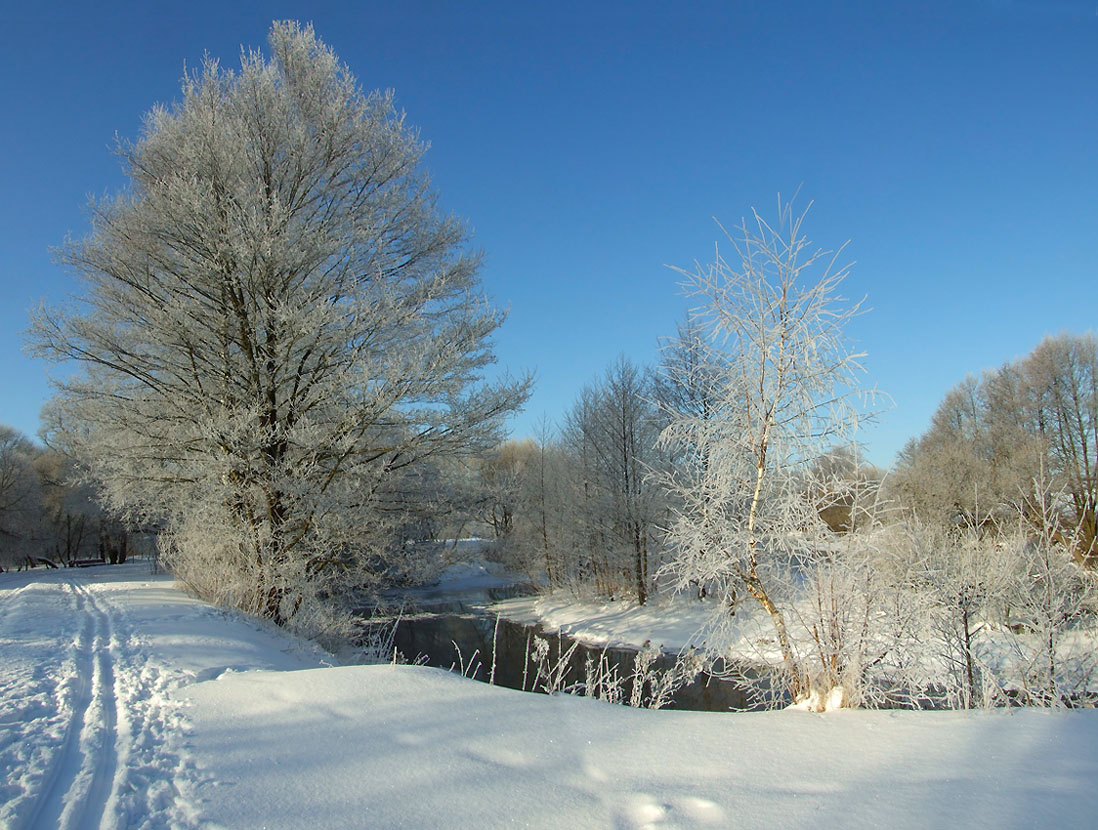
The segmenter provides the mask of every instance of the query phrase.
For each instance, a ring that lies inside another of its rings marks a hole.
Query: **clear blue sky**
[[[718,233],[713,217],[734,225],[754,204],[771,213],[778,191],[816,202],[805,229],[812,240],[829,248],[848,240],[856,265],[845,291],[873,308],[850,332],[867,352],[868,382],[890,393],[895,405],[865,437],[871,459],[887,464],[908,438],[921,432],[944,393],[966,375],[1022,356],[1047,333],[1093,329],[1098,297],[1098,3],[1050,0],[959,0],[937,3],[845,2],[699,3],[205,2],[8,4],[0,34],[0,372],[0,420],[33,435],[48,391],[44,366],[20,352],[29,306],[75,291],[76,280],[50,260],[49,247],[86,232],[86,196],[118,191],[125,183],[111,150],[114,136],[134,137],[150,105],[176,99],[184,64],[196,66],[206,51],[236,66],[241,45],[262,46],[272,18],[308,20],[367,88],[390,88],[431,147],[426,161],[445,209],[466,217],[486,255],[484,286],[511,314],[496,342],[501,365],[538,374],[537,391],[513,433],[530,435],[542,414],[557,420],[582,388],[622,353],[643,364],[657,360],[656,338],[672,333],[685,308],[668,265],[710,260]]]

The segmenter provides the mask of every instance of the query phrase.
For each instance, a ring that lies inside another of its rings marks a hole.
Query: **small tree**
[[[496,443],[501,419],[525,401],[528,381],[483,382],[484,368],[493,361],[490,338],[504,318],[480,295],[477,254],[469,252],[462,222],[440,214],[420,161],[425,149],[386,93],[363,94],[352,75],[307,27],[278,22],[270,31],[270,57],[245,53],[239,72],[223,71],[213,58],[184,82],[182,102],[150,112],[139,141],[119,148],[131,183],[127,193],[92,205],[92,234],[63,248],[61,258],[82,276],[87,292],[77,309],[41,311],[31,334],[38,354],[76,362],[84,371],[61,383],[51,423],[87,465],[114,511],[165,527],[161,547],[177,575],[201,594],[286,623],[305,600],[377,577],[409,501],[407,470],[427,458],[468,453]]]
[[[920,551],[909,566],[918,579],[917,586],[926,601],[927,636],[938,644],[938,654],[944,673],[938,680],[944,702],[952,708],[974,708],[991,706],[999,700],[1002,692],[1002,679],[991,668],[990,627],[1000,621],[1002,610],[1010,601],[1009,585],[1014,561],[1010,551],[997,539],[981,533],[979,520],[969,526],[946,530],[937,525],[914,525],[913,534]]]
[[[742,223],[735,238],[727,234],[737,257],[732,264],[718,252],[714,264],[682,271],[684,294],[699,301],[691,319],[706,335],[690,348],[699,352],[693,359],[671,364],[670,371],[681,387],[708,387],[700,396],[710,403],[702,413],[689,408],[674,412],[659,441],[680,451],[683,459],[667,482],[679,509],[667,535],[676,556],[670,569],[682,587],[701,582],[714,586],[729,608],[738,589],[756,599],[773,624],[789,689],[795,701],[808,697],[812,681],[791,637],[784,603],[792,601],[790,572],[816,554],[821,524],[815,499],[804,483],[808,466],[829,446],[849,441],[862,415],[856,397],[859,356],[849,350],[843,328],[859,311],[860,303],[845,305],[837,292],[850,267],[837,262],[840,252],[814,251],[800,229],[805,218],[779,199],[778,223],[772,226],[754,211],[752,224]]]

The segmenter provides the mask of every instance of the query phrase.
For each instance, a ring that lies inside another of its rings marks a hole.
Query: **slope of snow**
[[[103,827],[151,827],[196,826],[194,787],[198,780],[184,739],[187,726],[176,691],[229,668],[287,670],[322,665],[323,653],[309,645],[287,639],[284,634],[197,602],[175,589],[170,576],[152,574],[147,562],[116,567],[0,574],[0,827],[82,828]]]
[[[585,699],[537,696],[476,683],[438,670],[413,666],[327,666],[328,656],[271,628],[190,599],[141,564],[87,571],[0,575],[0,827],[206,827],[210,828],[447,827],[628,828],[779,827],[975,827],[1088,826],[1098,812],[1098,711],[981,713],[879,712],[719,714],[632,710]]]
[[[487,686],[425,667],[371,666],[281,674],[264,672],[228,676],[191,689],[194,751],[207,761],[204,812],[229,827],[477,827],[603,828],[768,826],[775,827],[1016,827],[1082,825],[1090,821],[1098,801],[1090,784],[1098,768],[1094,743],[1098,730],[1096,713],[1051,714],[1035,711],[970,715],[956,713],[848,712],[823,717],[799,712],[738,715],[635,710],[567,696],[545,698]]]

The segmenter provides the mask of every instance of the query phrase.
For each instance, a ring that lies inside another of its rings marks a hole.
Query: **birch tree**
[[[485,302],[477,277],[479,261],[461,221],[441,213],[421,163],[425,147],[386,93],[367,93],[309,27],[276,22],[269,35],[269,58],[257,51],[243,53],[239,71],[224,70],[212,57],[183,81],[181,102],[150,111],[139,139],[118,147],[130,186],[116,197],[91,202],[91,234],[66,244],[59,255],[83,280],[85,292],[70,308],[43,308],[31,334],[36,352],[80,367],[72,378],[61,382],[48,429],[80,455],[114,511],[163,526],[162,551],[178,575],[202,595],[287,623],[310,596],[327,596],[370,577],[370,562],[384,563],[406,494],[392,494],[391,483],[422,459],[469,452],[496,443],[501,419],[523,403],[528,381],[483,379],[493,357],[490,338],[505,316]]]
[[[812,680],[789,632],[790,570],[817,554],[824,529],[812,494],[803,485],[808,467],[827,447],[849,441],[862,415],[857,383],[860,355],[850,349],[843,328],[859,311],[861,303],[847,303],[837,293],[850,268],[838,261],[843,252],[814,249],[801,231],[805,216],[779,199],[778,220],[772,225],[756,212],[727,238],[735,255],[730,261],[718,250],[713,264],[678,270],[685,295],[697,302],[691,323],[706,334],[692,348],[692,360],[672,363],[670,370],[682,388],[708,387],[697,395],[709,403],[703,409],[685,408],[673,414],[659,441],[683,457],[667,483],[679,508],[667,534],[675,559],[670,569],[682,588],[701,583],[712,586],[723,601],[720,613],[728,614],[739,591],[747,594],[762,607],[772,623],[790,693],[796,701],[808,696]]]

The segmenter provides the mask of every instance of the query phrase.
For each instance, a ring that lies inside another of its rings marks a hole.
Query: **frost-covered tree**
[[[969,526],[978,512],[987,524],[1011,523],[1019,508],[1031,515],[1035,528],[1045,533],[1041,502],[1045,494],[1033,491],[1033,482],[1039,479],[1068,494],[1068,503],[1057,507],[1061,539],[1072,538],[1077,560],[1092,567],[1098,557],[1098,391],[1098,342],[1093,335],[1062,334],[1044,339],[1028,356],[976,377],[971,376],[949,391],[935,413],[928,431],[906,445],[890,483],[896,496],[925,520],[953,526]]]
[[[40,517],[42,496],[39,478],[35,470],[35,460],[39,452],[33,443],[18,431],[5,425],[0,425],[0,567],[10,566],[18,560],[35,552],[34,547]]]
[[[523,484],[529,475],[529,469],[539,449],[532,439],[521,441],[508,441],[493,450],[480,460],[477,468],[478,514],[482,521],[491,528],[496,540],[504,540],[514,530],[517,513],[522,510]]]
[[[87,293],[71,308],[40,311],[31,338],[38,354],[76,362],[81,371],[61,383],[49,426],[80,454],[113,510],[164,526],[163,553],[180,576],[202,595],[286,622],[304,601],[370,577],[366,563],[384,563],[407,499],[405,472],[426,458],[463,453],[496,443],[501,419],[525,401],[528,381],[483,380],[493,356],[489,339],[504,318],[483,298],[463,223],[441,213],[420,162],[425,148],[387,94],[363,93],[352,75],[308,27],[277,22],[269,34],[270,55],[245,53],[239,71],[226,71],[212,58],[183,82],[181,102],[151,110],[139,140],[119,146],[130,185],[120,196],[91,203],[92,232],[62,248],[61,259],[81,275]]]
[[[1028,394],[1029,422],[1032,430],[1039,438],[1051,483],[1065,492],[1070,500],[1070,508],[1058,512],[1063,527],[1055,530],[1061,539],[1072,538],[1072,548],[1079,562],[1090,567],[1098,567],[1098,339],[1092,334],[1078,335],[1062,334],[1045,338],[1022,363],[1021,368]],[[1030,512],[1037,518],[1048,515],[1040,499],[1033,499]],[[1041,518],[1037,523],[1042,530],[1048,530],[1049,522]],[[1032,475],[1043,479],[1042,471],[1032,471]]]
[[[912,546],[908,566],[913,586],[925,602],[926,641],[934,643],[942,674],[935,679],[940,695],[951,708],[972,708],[992,705],[999,697],[1002,684],[991,669],[993,650],[989,641],[991,626],[1002,621],[1003,612],[1010,604],[1010,586],[1014,560],[1006,547],[980,531],[980,525],[977,520],[967,527],[947,530],[936,524],[904,523]]]
[[[698,320],[689,319],[677,325],[676,336],[661,341],[662,358],[660,367],[653,377],[653,396],[661,411],[668,417],[692,416],[704,420],[716,414],[719,402],[712,397],[718,386],[718,376],[724,369],[713,362],[718,357],[706,345],[706,332]]]
[[[969,376],[949,391],[933,415],[929,430],[904,446],[889,485],[892,493],[923,520],[945,527],[968,528],[977,522],[987,526],[1011,517],[1041,456],[1031,431],[1025,429],[1026,415],[1018,396],[1024,393],[1017,373],[1007,366],[979,377]]]
[[[539,424],[532,450],[522,469],[514,531],[506,541],[504,548],[510,562],[539,581],[542,574],[549,585],[558,586],[568,579],[576,544],[580,539],[576,521],[574,481],[574,460],[564,447],[548,421],[544,418]]]
[[[1098,656],[1094,648],[1094,614],[1097,583],[1093,569],[1082,566],[1078,553],[1082,546],[1080,539],[1065,535],[1063,523],[1063,504],[1072,502],[1069,493],[1052,490],[1048,480],[1039,475],[1030,490],[1034,494],[1026,506],[1019,529],[1002,545],[1012,553],[1015,567],[1008,588],[1007,622],[1016,635],[1013,639],[1017,691],[1027,703],[1059,707],[1067,704],[1094,703],[1095,697],[1091,681],[1098,666]],[[1074,532],[1081,537],[1089,531],[1084,525],[1077,525]]]
[[[773,226],[754,211],[752,223],[743,222],[736,236],[727,235],[736,257],[730,262],[718,250],[715,263],[682,271],[684,293],[698,303],[691,320],[705,334],[689,347],[692,359],[671,366],[679,387],[705,386],[698,396],[708,404],[675,412],[659,440],[682,458],[667,482],[678,507],[668,535],[675,559],[671,569],[682,587],[707,583],[726,602],[725,615],[738,593],[746,593],[762,606],[773,625],[789,690],[798,701],[811,693],[809,671],[790,636],[788,607],[796,581],[790,571],[821,552],[821,534],[828,532],[818,516],[816,498],[804,484],[809,466],[830,446],[849,441],[862,413],[857,393],[858,356],[849,349],[843,328],[859,311],[859,303],[846,304],[837,293],[850,268],[837,262],[841,253],[813,249],[801,231],[805,216],[779,200],[779,219]]]
[[[106,529],[116,523],[108,521],[94,497],[93,489],[82,477],[73,460],[55,449],[45,449],[35,459],[34,465],[39,477],[42,495],[38,538],[40,551],[54,562],[70,565],[77,560],[96,558],[100,553],[100,542]],[[124,532],[124,527],[112,527],[114,537]]]
[[[658,413],[652,399],[651,376],[622,357],[596,382],[586,387],[567,416],[563,437],[565,446],[574,459],[574,515],[580,537],[577,546],[598,588],[609,594],[632,593],[642,605],[647,601],[650,580],[649,560],[656,552],[656,526],[662,499],[650,473],[659,467],[656,448],[659,426]]]

